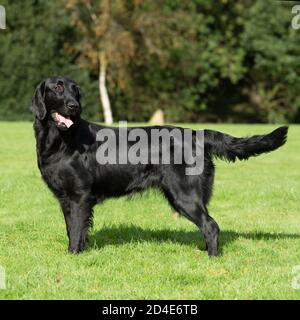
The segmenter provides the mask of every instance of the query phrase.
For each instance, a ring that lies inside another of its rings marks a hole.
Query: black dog
[[[43,81],[37,88],[33,98],[32,109],[35,115],[34,127],[36,140],[38,166],[44,180],[57,198],[60,203],[64,215],[69,241],[69,252],[79,252],[84,249],[86,241],[88,228],[92,220],[92,209],[95,204],[109,197],[115,197],[143,190],[149,187],[157,187],[163,192],[173,208],[198,226],[205,238],[207,250],[210,256],[218,254],[218,246],[219,228],[216,222],[208,214],[207,205],[211,196],[214,176],[214,165],[212,160],[214,156],[230,161],[241,160],[277,149],[285,143],[288,127],[281,127],[266,135],[258,135],[246,138],[236,138],[226,134],[210,130],[204,130],[204,168],[202,173],[198,175],[186,175],[185,170],[187,163],[178,164],[173,161],[169,164],[109,164],[101,165],[96,159],[97,150],[103,142],[97,141],[96,137],[99,130],[109,128],[90,123],[80,118],[81,109],[79,88],[74,81],[61,77],[55,77]],[[197,143],[195,135],[197,131],[193,130],[193,145]],[[170,154],[174,153],[175,141],[172,142]],[[144,127],[148,135],[153,127]],[[119,136],[119,128],[111,128]],[[176,127],[164,126],[169,131]],[[116,148],[120,149],[121,145],[117,143]],[[127,128],[128,133],[133,128]]]

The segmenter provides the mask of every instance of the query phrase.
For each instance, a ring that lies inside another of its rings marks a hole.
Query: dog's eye
[[[56,91],[60,93],[61,93],[65,90],[64,89],[63,85],[59,84],[58,84],[54,87],[55,91]]]

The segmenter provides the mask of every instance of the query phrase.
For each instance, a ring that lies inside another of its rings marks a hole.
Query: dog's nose
[[[78,110],[79,106],[80,105],[74,104],[68,104],[67,107],[72,111]]]

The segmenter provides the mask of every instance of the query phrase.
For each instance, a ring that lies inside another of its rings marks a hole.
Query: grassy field
[[[91,231],[91,248],[80,256],[66,254],[67,240],[63,218],[56,201],[41,179],[36,165],[35,144],[31,123],[2,123],[0,125],[0,265],[6,269],[6,290],[0,290],[0,299],[239,299],[300,299],[300,291],[292,288],[292,268],[300,263],[300,126],[291,126],[287,143],[281,150],[232,165],[216,160],[217,167],[214,196],[209,207],[211,214],[221,227],[221,257],[209,258],[204,250],[204,241],[196,227],[183,218],[175,218],[167,203],[159,193],[152,190],[130,200],[126,198],[110,200],[95,208],[94,227]],[[217,129],[238,136],[271,131],[275,126],[261,125],[208,125],[202,127]]]

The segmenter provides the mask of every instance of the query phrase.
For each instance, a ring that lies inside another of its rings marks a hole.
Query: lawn
[[[300,263],[300,126],[291,126],[287,144],[275,152],[234,164],[216,161],[217,166],[214,195],[209,207],[211,214],[221,227],[221,255],[216,258],[209,258],[204,250],[203,238],[194,225],[183,218],[176,217],[167,203],[157,191],[151,190],[132,199],[124,198],[109,200],[95,208],[94,221],[89,250],[79,255],[66,254],[67,239],[63,217],[56,201],[41,179],[36,163],[35,144],[31,123],[13,123],[1,122],[0,127],[0,265],[6,269],[6,289],[0,290],[0,299],[296,299],[300,299],[300,290],[292,287],[292,268]],[[194,125],[193,128],[213,128],[237,136],[268,132],[276,127],[269,125],[208,125]]]

